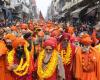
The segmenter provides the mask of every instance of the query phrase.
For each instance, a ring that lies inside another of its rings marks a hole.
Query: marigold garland
[[[14,62],[14,57],[13,57],[15,52],[14,49],[12,51],[8,52],[7,56],[7,60],[9,65],[10,66],[14,64],[13,60]]]
[[[24,49],[26,57],[26,61],[24,63],[23,56],[21,59],[19,64],[16,69],[13,70],[14,73],[19,76],[23,76],[28,73],[28,70],[30,62],[30,57],[29,52],[26,45],[25,47],[24,45]],[[8,52],[8,54],[7,58],[9,66],[13,65],[14,63],[14,55],[15,53],[14,48],[12,51]]]
[[[68,43],[67,50],[68,51],[62,50],[60,54],[62,58],[64,64],[68,64],[66,65],[70,64],[71,60],[71,52],[72,52],[70,43]]]
[[[45,50],[44,50],[39,54],[38,61],[38,68],[37,72],[39,76],[40,79],[46,79],[52,76],[55,71],[57,66],[58,56],[57,52],[58,51],[54,50],[50,59],[50,62],[46,65],[46,69],[44,71],[42,67],[43,63],[42,65],[43,61],[43,60],[45,56]]]

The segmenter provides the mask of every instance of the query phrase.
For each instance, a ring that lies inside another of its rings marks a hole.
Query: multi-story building
[[[37,12],[35,0],[0,0],[0,18],[1,16],[0,20],[1,19],[5,20],[6,23],[10,23],[8,22],[12,23],[14,20],[15,22],[18,21],[26,22],[30,19],[34,19],[37,18]]]
[[[54,9],[53,8],[53,13],[52,15],[49,11],[49,15],[50,15],[54,16],[52,18],[52,20],[55,19],[59,21],[59,20],[62,21],[66,21],[66,22],[74,19],[76,20],[74,21],[78,21],[76,19],[80,19],[82,22],[86,21],[86,22],[90,20],[95,21],[96,17],[99,16],[100,16],[100,9],[98,5],[100,4],[100,1],[98,0],[53,0],[51,4],[51,5],[55,6],[53,7]],[[51,8],[50,6],[48,10],[52,9]],[[89,22],[90,23],[91,23],[91,21]],[[96,22],[92,22],[93,23],[94,23]]]
[[[52,0],[50,7],[48,8],[48,12],[47,17],[49,13],[49,15],[50,19],[55,20],[57,20],[60,16],[61,11],[62,13],[62,8],[64,7],[66,0]]]
[[[36,1],[35,0],[31,0],[32,2],[31,1],[32,5],[32,11],[33,19],[37,19],[38,17],[37,10]]]
[[[48,8],[47,13],[47,18],[48,20],[52,20],[53,16],[56,14],[55,9],[53,2],[53,0],[51,4]]]

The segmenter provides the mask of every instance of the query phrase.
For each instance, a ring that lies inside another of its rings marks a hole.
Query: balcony
[[[66,1],[66,3],[64,7],[63,6],[62,11],[66,10],[79,3],[83,1],[84,0],[74,0],[70,1]]]

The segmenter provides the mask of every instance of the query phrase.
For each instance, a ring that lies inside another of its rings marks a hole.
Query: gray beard
[[[62,42],[62,48],[64,48],[64,50],[67,46],[67,42]]]
[[[52,53],[50,54],[46,54],[44,60],[44,64],[48,63],[51,57]]]

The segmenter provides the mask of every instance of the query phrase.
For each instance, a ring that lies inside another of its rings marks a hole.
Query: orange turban
[[[52,27],[52,22],[50,21],[47,22],[47,26],[48,28]]]
[[[27,29],[27,24],[22,24],[21,27],[21,29]]]
[[[5,34],[5,39],[9,39],[13,41],[16,37],[15,35],[11,34],[7,34],[6,36]]]
[[[80,42],[86,45],[88,45],[92,44],[93,41],[92,40],[89,34],[85,33],[84,33],[81,38]]]
[[[11,29],[11,30],[16,31],[17,31],[17,27],[16,26],[12,26]]]
[[[68,33],[70,33],[72,35],[74,32],[74,27],[70,26],[69,28],[68,26]]]
[[[56,43],[55,39],[49,39],[44,42],[44,47],[49,46],[53,47],[51,48],[56,48],[57,44],[57,41]]]
[[[7,48],[4,42],[2,41],[0,41],[0,54],[6,54],[7,52]]]
[[[41,31],[39,33],[38,31],[38,36],[43,37],[44,37],[44,33],[45,32]]]
[[[60,31],[59,30],[55,30],[51,32],[51,37],[58,36],[60,35]]]
[[[49,32],[50,30],[47,26],[44,30],[45,32]]]
[[[29,24],[29,29],[33,31],[34,29],[34,28],[33,24]]]
[[[12,44],[13,48],[15,48],[15,49],[20,45],[24,46],[25,44],[25,40],[22,38],[19,37],[15,39]]]

